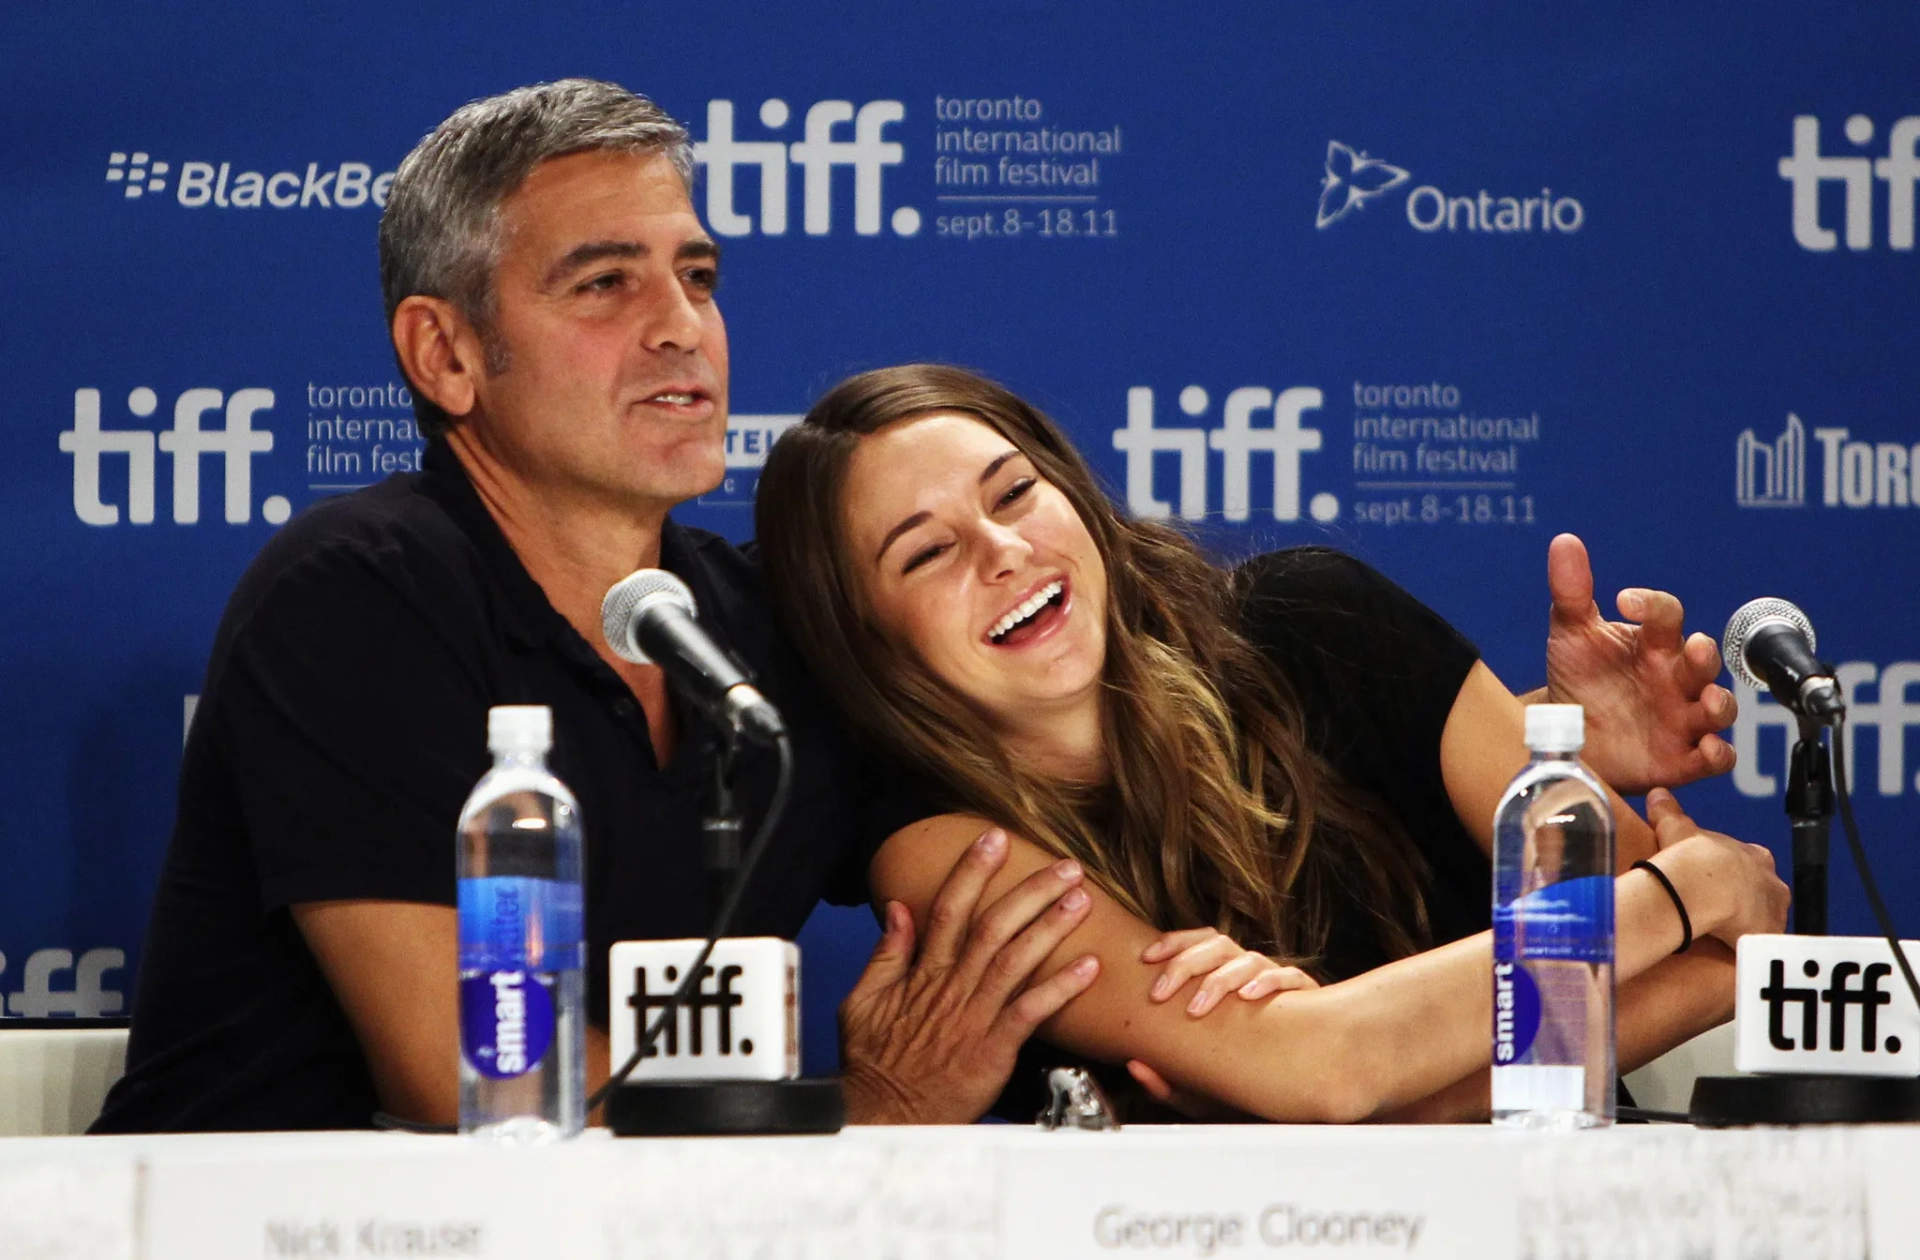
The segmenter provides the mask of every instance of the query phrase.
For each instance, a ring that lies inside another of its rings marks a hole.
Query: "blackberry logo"
[[[162,161],[150,161],[150,155],[143,151],[129,153],[117,151],[110,153],[105,178],[107,182],[123,184],[125,199],[138,199],[148,192],[160,193],[168,186],[165,177],[170,171],[169,163]]]
[[[110,152],[105,178],[108,183],[123,185],[125,198],[132,199],[169,191],[169,174],[177,175],[172,183],[173,201],[183,208],[254,209],[383,209],[396,172],[376,172],[375,165],[357,161],[309,161],[299,168],[276,171],[237,169],[246,164],[227,161],[189,160],[180,164],[177,174],[170,162],[153,160],[148,152]]]

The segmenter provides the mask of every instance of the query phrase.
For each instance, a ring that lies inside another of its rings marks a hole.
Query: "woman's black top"
[[[1440,741],[1453,704],[1479,654],[1473,645],[1430,609],[1367,564],[1330,548],[1311,546],[1276,551],[1248,561],[1235,574],[1242,594],[1240,630],[1288,683],[1305,716],[1307,740],[1346,782],[1373,796],[1401,822],[1424,862],[1422,888],[1434,946],[1490,928],[1491,869],[1489,859],[1461,824],[1446,792],[1440,765]],[[1390,961],[1375,938],[1366,908],[1356,905],[1334,909],[1334,930],[1320,969],[1329,981],[1351,977]],[[1013,1121],[1030,1121],[1045,1101],[1044,1070],[1076,1058],[1034,1039],[1024,1049],[1012,1080],[993,1113]],[[1127,1092],[1131,1081],[1121,1069],[1086,1063],[1111,1091]]]
[[[1473,645],[1425,605],[1361,561],[1325,547],[1300,547],[1259,556],[1241,568],[1243,632],[1289,684],[1306,718],[1308,740],[1343,780],[1376,798],[1401,822],[1427,866],[1423,890],[1435,946],[1490,928],[1491,870],[1489,860],[1460,822],[1447,795],[1440,767],[1440,740],[1456,698],[1479,654]],[[1328,979],[1345,979],[1390,961],[1374,939],[1366,914],[1337,912],[1323,967]]]

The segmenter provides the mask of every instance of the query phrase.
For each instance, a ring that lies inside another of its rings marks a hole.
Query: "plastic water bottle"
[[[495,764],[473,790],[459,818],[458,840],[459,993],[461,1045],[460,1131],[490,1140],[521,1145],[575,1137],[584,1126],[584,955],[582,898],[582,833],[576,798],[544,765],[551,743],[551,712],[545,706],[501,706],[490,709],[488,737]]]
[[[1526,708],[1526,736],[1533,758],[1504,794],[1495,819],[1493,914],[1494,932],[1492,1112],[1496,1126],[1558,1130],[1610,1125],[1613,1121],[1615,1093],[1615,1016],[1614,819],[1604,787],[1577,758],[1584,741],[1584,713],[1579,705],[1533,705]]]

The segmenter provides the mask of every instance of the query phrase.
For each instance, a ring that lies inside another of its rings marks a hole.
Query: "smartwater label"
[[[1571,879],[1548,885],[1515,900],[1502,895],[1494,907],[1495,961],[1526,959],[1611,963],[1614,949],[1614,879],[1608,874]]]
[[[1522,964],[1502,959],[1494,964],[1494,1027],[1493,1062],[1496,1067],[1521,1061],[1533,1047],[1541,1021],[1541,1002],[1538,986]]]
[[[460,880],[458,890],[458,906],[461,972],[526,970],[552,972],[581,968],[584,962],[582,903],[578,884],[518,876],[496,876]]]
[[[466,976],[460,982],[462,1049],[469,1064],[482,1075],[495,1080],[519,1076],[538,1066],[552,1043],[555,1029],[555,1012],[552,991],[553,977],[519,970],[494,970]]]

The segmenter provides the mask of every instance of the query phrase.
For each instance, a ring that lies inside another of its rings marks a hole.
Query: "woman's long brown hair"
[[[1313,968],[1323,960],[1337,906],[1368,917],[1372,935],[1390,958],[1404,956],[1428,944],[1420,859],[1405,832],[1384,810],[1343,783],[1305,741],[1303,717],[1283,678],[1241,634],[1234,580],[1175,530],[1121,516],[1063,433],[1024,400],[974,373],[943,365],[915,364],[864,373],[839,384],[776,444],[758,482],[756,527],[776,608],[819,683],[865,740],[947,788],[955,806],[999,822],[1056,854],[1075,858],[1128,909],[1160,929],[1212,925],[1240,942]],[[1013,443],[1072,504],[1100,550],[1108,581],[1104,713],[1110,781],[1098,788],[1053,781],[1024,769],[1008,756],[984,716],[935,678],[906,645],[894,641],[873,622],[846,540],[843,500],[852,453],[862,438],[894,422],[938,411],[973,415]]]

